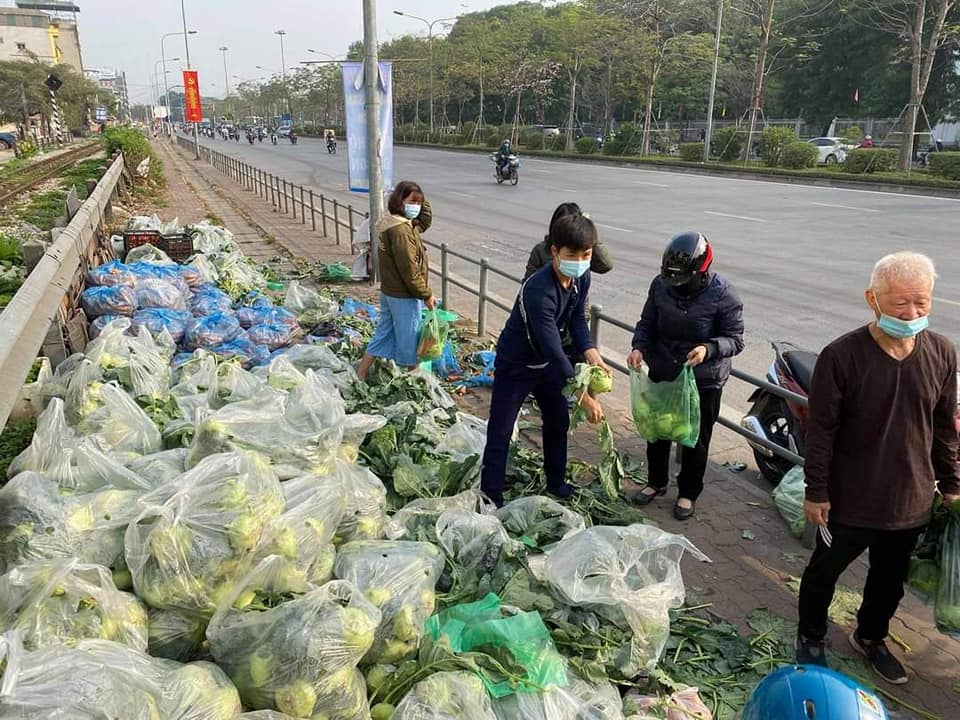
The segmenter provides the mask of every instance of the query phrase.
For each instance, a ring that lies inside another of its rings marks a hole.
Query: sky
[[[284,29],[284,56],[288,72],[303,60],[327,58],[307,52],[308,48],[342,58],[351,42],[362,38],[362,0],[185,0],[187,26],[198,34],[189,36],[191,65],[198,70],[203,96],[223,97],[227,81],[232,89],[241,81],[268,77],[281,71],[280,37],[273,32]],[[180,2],[173,0],[75,0],[80,8],[78,19],[84,68],[108,68],[126,72],[131,104],[149,103],[155,69],[161,68],[161,35],[182,32]],[[432,20],[509,3],[513,0],[378,0],[378,30],[381,42],[406,34],[427,34],[425,23],[393,14],[394,9]],[[186,57],[182,35],[168,37],[164,44],[167,58],[178,57],[181,61],[167,62],[168,78],[171,88],[182,83],[180,71]],[[227,46],[227,75],[225,79],[221,46]],[[162,80],[162,68],[156,76]]]

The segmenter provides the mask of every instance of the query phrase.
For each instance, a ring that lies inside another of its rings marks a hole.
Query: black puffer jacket
[[[667,381],[675,379],[686,360],[687,355],[695,346],[704,345],[708,350],[707,359],[694,370],[699,389],[721,388],[727,382],[732,365],[731,358],[742,351],[744,326],[742,312],[742,303],[732,286],[724,279],[713,273],[702,289],[687,296],[680,294],[658,275],[652,282],[642,314],[634,332],[632,348],[642,351],[653,381]]]

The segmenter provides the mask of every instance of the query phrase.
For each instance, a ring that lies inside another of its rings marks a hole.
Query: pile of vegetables
[[[685,594],[678,563],[684,552],[707,559],[685,539],[650,526],[620,495],[620,482],[640,470],[614,447],[609,425],[601,423],[599,439],[605,457],[597,468],[571,460],[568,477],[578,490],[566,505],[543,496],[542,458],[535,452],[515,445],[509,459],[507,503],[497,511],[477,490],[486,423],[461,411],[436,376],[378,364],[362,384],[350,365],[373,330],[376,308],[352,300],[342,303],[292,281],[283,305],[251,289],[228,232],[204,224],[188,267],[169,264],[154,249],[91,272],[103,288],[132,287],[145,275],[174,289],[183,309],[152,308],[191,315],[175,339],[175,315],[157,313],[102,321],[85,353],[67,358],[40,387],[45,405],[30,445],[10,464],[9,481],[0,491],[0,628],[0,655],[6,662],[0,705],[40,720],[59,706],[73,717],[106,716],[136,719],[360,720],[476,718],[480,720],[621,720],[645,717],[621,702],[623,686],[668,694],[683,690],[662,668],[694,685],[679,661],[687,650],[670,635]],[[220,352],[224,335],[264,325],[291,328],[296,323],[306,342],[278,346],[259,364],[244,351]],[[570,392],[610,392],[609,374],[581,365]],[[747,672],[757,657],[741,652],[726,669]],[[156,300],[171,288],[144,284]]]

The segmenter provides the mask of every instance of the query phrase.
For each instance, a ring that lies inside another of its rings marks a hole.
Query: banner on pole
[[[364,71],[363,62],[341,62],[345,98],[348,164],[348,182],[350,191],[369,192],[369,171],[367,153],[367,143]],[[381,144],[379,152],[385,189],[392,188],[393,172],[393,119],[392,96],[392,62],[380,62],[376,88],[380,97],[380,122]]]
[[[185,92],[185,122],[198,123],[202,121],[202,110],[201,99],[198,80],[198,73],[194,70],[183,70],[183,84]]]
[[[154,119],[163,120],[167,118],[169,114],[167,106],[158,106],[153,106],[153,115]]]

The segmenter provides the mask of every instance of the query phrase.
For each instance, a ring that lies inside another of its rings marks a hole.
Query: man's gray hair
[[[933,261],[926,255],[910,251],[901,251],[882,257],[875,265],[871,274],[870,287],[875,290],[888,288],[891,283],[900,282],[928,282],[932,291],[937,276]]]

